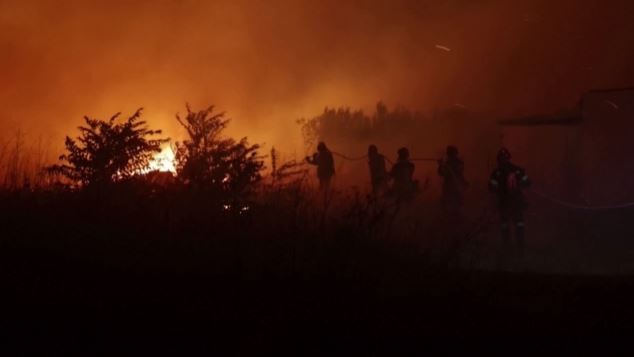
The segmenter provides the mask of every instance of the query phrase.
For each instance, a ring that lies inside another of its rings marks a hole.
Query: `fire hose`
[[[557,204],[561,206],[566,207],[572,209],[592,211],[605,210],[626,209],[624,208],[634,207],[634,202],[628,202],[619,204],[611,205],[588,206],[580,205],[565,201],[562,200],[540,191],[535,189],[529,189],[528,191],[533,193],[547,200]]]
[[[532,188],[527,190],[528,191],[544,199],[561,206],[571,209],[591,211],[610,210],[622,209],[634,207],[634,202],[627,202],[611,205],[599,205],[597,206],[581,205],[562,200],[551,195],[543,192],[537,189]],[[365,155],[356,157],[350,157],[334,151],[332,153],[337,156],[349,161],[357,161],[365,159],[369,156]],[[410,161],[437,162],[440,160],[431,158],[411,158]],[[386,157],[385,158],[390,164],[394,163]]]

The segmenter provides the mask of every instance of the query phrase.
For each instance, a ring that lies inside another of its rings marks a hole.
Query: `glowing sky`
[[[181,136],[173,115],[183,111],[186,100],[198,109],[214,103],[233,118],[230,133],[290,149],[300,140],[294,119],[319,113],[324,106],[346,105],[370,109],[379,100],[423,110],[457,104],[496,116],[551,111],[574,104],[586,89],[634,85],[634,23],[631,19],[634,2],[627,0],[598,1],[584,0],[504,0],[286,1],[204,1],[184,0],[126,1],[56,1],[0,0],[0,129],[4,136],[21,127],[31,137],[43,136],[60,148],[65,134],[73,133],[84,114],[105,118],[118,111],[130,113],[138,107],[146,107],[145,118],[154,127],[162,127],[171,138]]]

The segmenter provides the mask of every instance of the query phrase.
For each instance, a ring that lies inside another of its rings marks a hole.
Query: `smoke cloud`
[[[166,134],[177,140],[181,135],[173,114],[184,111],[185,101],[197,108],[214,104],[234,119],[229,134],[248,137],[252,140],[292,150],[301,143],[296,118],[318,114],[326,106],[347,106],[371,109],[378,100],[426,112],[455,105],[488,114],[492,119],[523,114],[547,113],[575,105],[581,94],[588,89],[634,85],[634,23],[631,19],[634,3],[628,0],[597,1],[593,0],[493,0],[297,1],[198,1],[194,0],[120,1],[56,1],[0,0],[0,128],[5,136],[20,128],[31,137],[43,137],[52,141],[55,150],[61,149],[64,135],[73,134],[83,115],[105,118],[119,111],[130,113],[140,105],[146,108],[145,117],[152,127],[164,128]]]

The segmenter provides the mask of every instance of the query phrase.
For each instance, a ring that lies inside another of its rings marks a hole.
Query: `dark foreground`
[[[429,260],[409,243],[391,241],[359,233],[341,221],[332,229],[310,230],[281,213],[267,208],[268,219],[260,221],[240,216],[208,219],[203,225],[193,211],[174,228],[163,211],[137,205],[104,210],[88,210],[77,201],[57,198],[41,203],[5,200],[0,257],[0,284],[3,290],[0,335],[24,348],[63,353],[79,345],[97,351],[122,349],[144,355],[152,351],[226,351],[239,354],[281,348],[300,351],[302,355],[327,351],[397,351],[436,335],[452,335],[460,340],[470,336],[535,335],[613,335],[633,331],[634,278],[627,276],[548,275],[523,272],[490,272],[453,268]],[[141,219],[126,222],[124,217],[136,217],[141,210],[147,214]],[[287,226],[273,217],[283,217]]]
[[[404,347],[435,335],[467,336],[534,335],[611,335],[632,331],[634,280],[628,277],[590,277],[537,275],[513,273],[453,272],[426,267],[420,271],[415,264],[402,264],[378,273],[359,271],[357,276],[342,276],[334,272],[304,276],[269,273],[253,276],[232,272],[217,274],[210,272],[130,272],[89,264],[27,254],[21,271],[4,268],[2,273],[3,299],[2,336],[15,338],[26,346],[53,351],[64,351],[69,347],[86,346],[98,350],[134,345],[141,351],[168,348],[182,349],[225,350],[240,352],[301,345],[304,352],[346,349],[360,350]]]

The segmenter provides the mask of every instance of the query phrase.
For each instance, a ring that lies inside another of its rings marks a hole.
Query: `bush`
[[[225,112],[213,113],[214,107],[195,112],[187,105],[187,117],[181,118],[177,113],[176,120],[187,130],[188,138],[181,142],[177,142],[175,155],[178,178],[185,183],[197,188],[201,188],[226,194],[241,195],[248,193],[261,178],[261,172],[264,167],[263,157],[258,153],[259,145],[250,145],[246,137],[236,142],[233,138],[222,137],[222,133],[230,121],[225,116]]]
[[[155,154],[161,152],[161,145],[169,141],[169,139],[150,139],[149,137],[162,134],[161,130],[152,130],[148,129],[145,121],[140,120],[142,107],[123,123],[115,123],[121,113],[116,114],[106,121],[84,117],[87,126],[79,126],[80,135],[75,139],[67,137],[65,143],[67,154],[61,155],[59,159],[66,163],[48,167],[49,172],[63,175],[73,183],[83,186],[108,184],[126,179],[139,173],[146,169]]]

